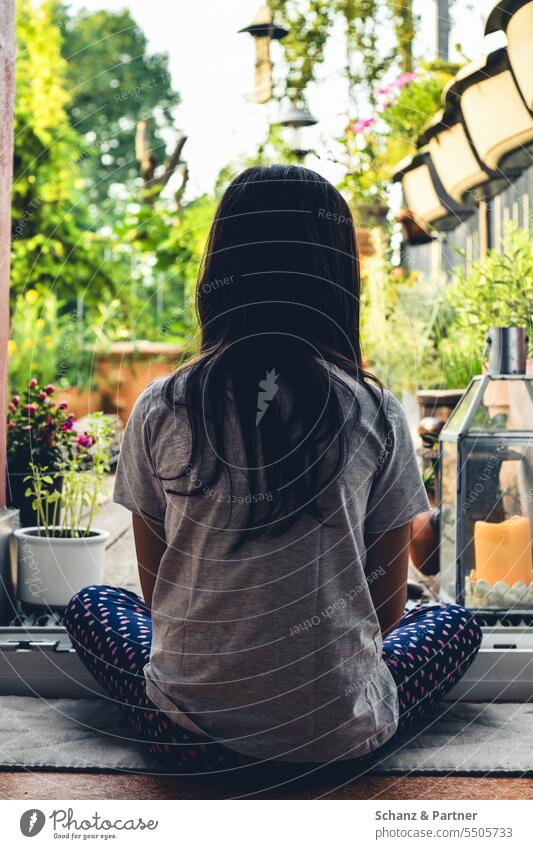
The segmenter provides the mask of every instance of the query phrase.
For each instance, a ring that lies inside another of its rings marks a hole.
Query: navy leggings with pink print
[[[143,670],[149,659],[152,630],[150,613],[142,599],[132,592],[109,586],[88,586],[72,598],[66,612],[65,625],[80,658],[88,670],[115,703],[124,711],[138,739],[147,744],[151,753],[160,754],[165,761],[182,772],[212,772],[243,767],[254,761],[236,753],[216,742],[181,729],[153,704],[146,694]],[[400,709],[400,732],[404,729],[451,689],[472,663],[481,643],[481,632],[471,613],[457,604],[418,607],[407,612],[398,626],[383,642],[383,656],[397,685]]]

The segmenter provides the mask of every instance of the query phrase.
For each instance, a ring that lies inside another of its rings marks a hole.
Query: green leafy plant
[[[369,117],[358,116],[348,123],[340,140],[344,158],[347,165],[347,173],[339,188],[345,192],[354,206],[386,202],[392,173],[397,162],[415,150],[418,137],[431,118],[439,110],[442,92],[446,83],[457,69],[457,65],[441,62],[421,63],[417,71],[405,71],[389,82],[377,86],[369,98],[371,106]]]
[[[466,344],[482,352],[488,330],[492,327],[513,326],[524,327],[528,332],[530,356],[533,352],[533,228],[523,230],[510,222],[505,230],[501,244],[490,251],[484,259],[473,264],[465,270],[459,269],[447,293],[447,299],[453,310],[453,330],[456,338],[462,338]]]
[[[9,382],[14,391],[25,385],[32,379],[37,379],[40,384],[46,384],[55,380],[58,367],[58,344],[60,332],[57,298],[51,293],[41,295],[36,289],[29,289],[24,293],[15,298],[10,337],[8,344],[9,362]]]
[[[66,389],[71,387],[88,388],[91,383],[91,371],[93,367],[94,347],[110,336],[114,338],[119,334],[118,326],[124,327],[126,307],[119,323],[116,314],[121,303],[117,298],[98,304],[83,312],[77,308],[66,309],[65,304],[52,293],[29,289],[15,300],[8,345],[9,357],[8,370],[9,384],[13,391],[33,380],[37,380],[40,386],[52,383],[59,388]]]
[[[421,63],[416,73],[404,74],[390,84],[377,89],[382,104],[379,117],[385,126],[385,133],[388,138],[390,158],[395,155],[399,158],[413,151],[418,137],[431,119],[441,107],[442,90],[459,68],[457,64],[440,61],[435,61],[428,63]]]
[[[407,391],[414,391],[426,382],[425,366],[434,350],[432,327],[435,303],[439,296],[439,289],[430,287],[414,272],[407,274],[400,268],[393,268],[386,256],[380,250],[379,241],[375,241],[377,255],[366,259],[363,270],[361,305],[361,329],[364,354],[372,371],[397,394]]]
[[[475,338],[467,336],[452,324],[436,339],[436,349],[432,360],[435,377],[431,375],[429,364],[427,369],[428,377],[425,388],[455,389],[466,388],[473,376],[481,374],[481,365],[482,349]]]
[[[34,462],[30,463],[30,473],[25,479],[28,485],[25,495],[33,499],[32,506],[37,515],[38,534],[54,538],[83,538],[91,535],[92,527],[105,486],[106,475],[109,471],[109,459],[113,428],[109,418],[101,413],[95,413],[87,418],[87,430],[82,434],[73,432],[73,436],[60,462],[53,470]],[[62,483],[61,487],[54,486],[59,479]]]

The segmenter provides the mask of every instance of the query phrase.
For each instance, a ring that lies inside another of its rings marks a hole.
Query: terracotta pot
[[[70,388],[59,390],[57,394],[60,400],[65,401],[68,405],[68,411],[74,414],[76,419],[80,419],[92,413],[101,409],[101,405],[100,392],[96,389],[81,389],[77,387],[70,387]]]
[[[114,343],[108,351],[96,352],[96,381],[98,385],[102,409],[105,413],[118,415],[123,423],[127,421],[137,398],[153,380],[172,374],[183,358],[183,349],[180,345],[146,342]]]
[[[446,421],[449,417],[461,399],[464,393],[465,389],[458,389],[454,390],[417,390],[416,397],[419,404],[420,417],[434,417]]]

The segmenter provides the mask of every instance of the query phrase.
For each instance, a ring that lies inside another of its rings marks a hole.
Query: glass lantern
[[[440,435],[439,488],[441,537],[440,542],[440,590],[442,601],[455,601],[475,610],[497,612],[501,615],[533,611],[532,529],[533,525],[533,375],[526,375],[525,331],[519,328],[499,328],[490,331],[487,340],[490,352],[487,374],[474,378]]]

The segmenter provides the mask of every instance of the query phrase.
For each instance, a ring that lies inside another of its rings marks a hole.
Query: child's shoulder
[[[169,376],[156,379],[148,385],[138,397],[131,414],[130,418],[139,423],[149,420],[158,419],[161,423],[162,419],[175,417],[180,411],[183,404],[185,385],[185,373],[181,371]]]
[[[400,403],[390,390],[371,378],[359,379],[335,366],[328,363],[328,367],[335,376],[340,384],[344,384],[348,392],[342,395],[350,402],[356,401],[358,410],[363,416],[375,417],[377,413],[386,417],[402,408]]]

